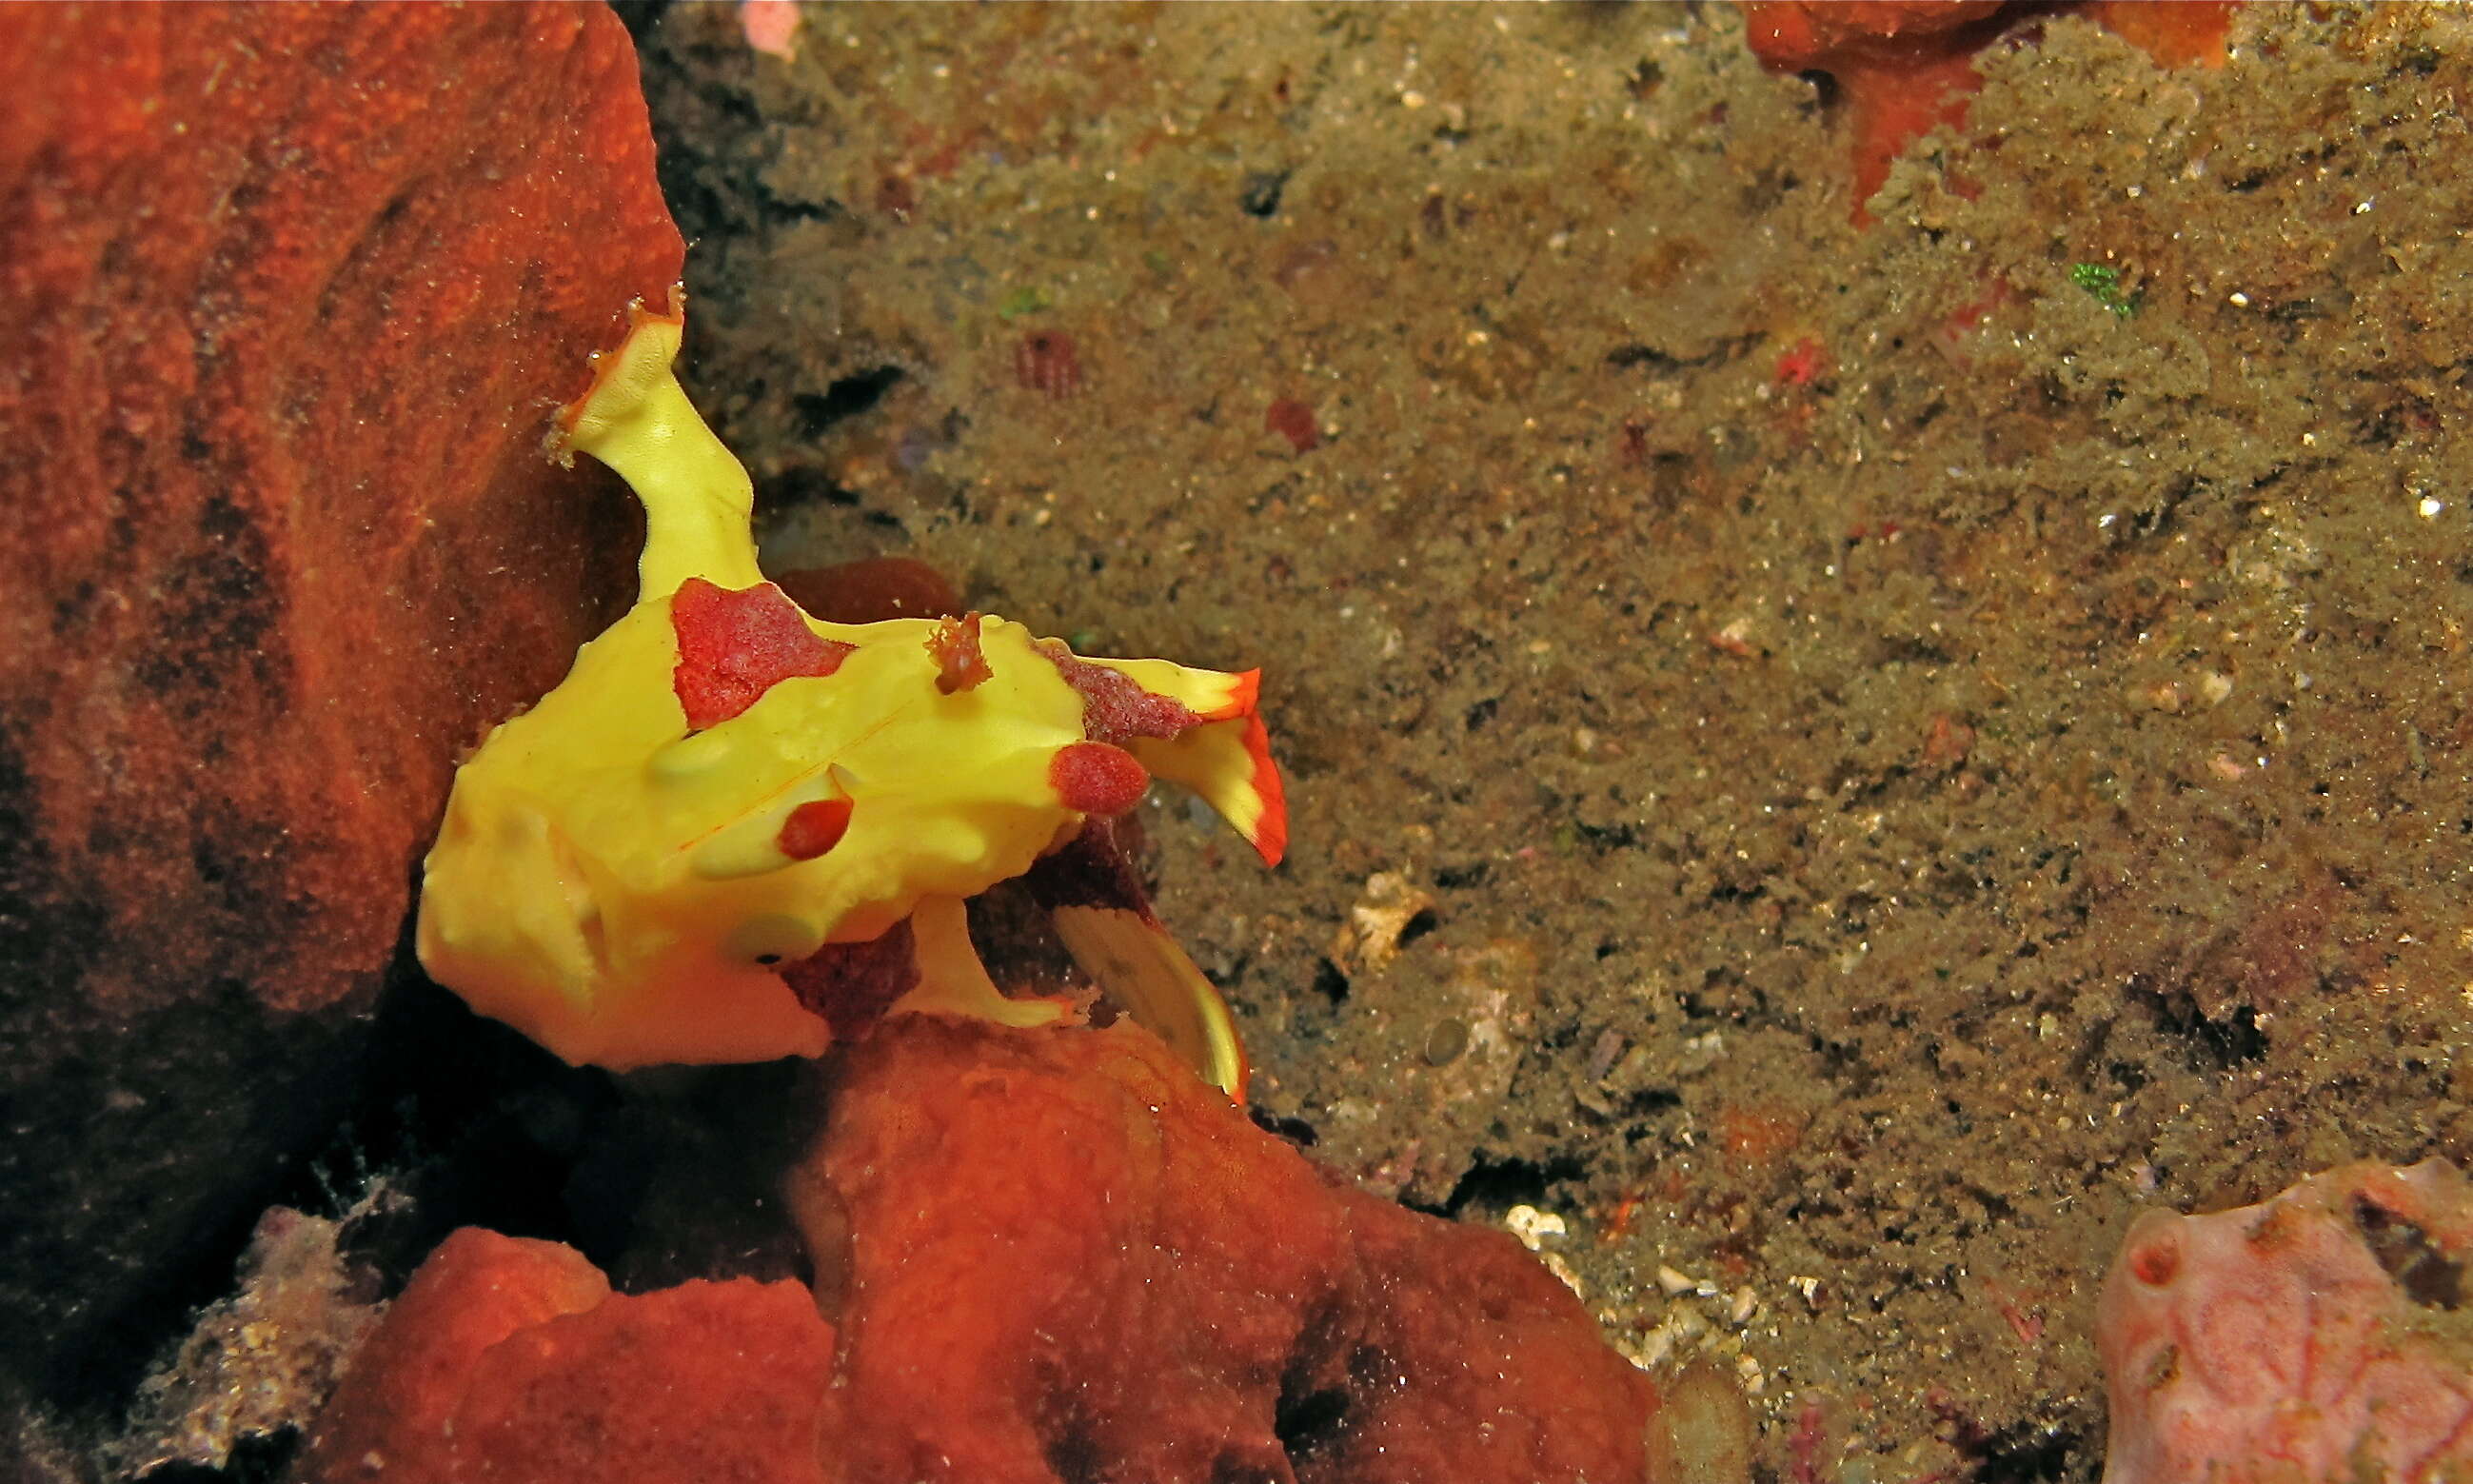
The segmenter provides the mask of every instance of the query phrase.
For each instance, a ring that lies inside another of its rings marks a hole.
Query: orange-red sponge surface
[[[323,1137],[335,1117],[459,749],[554,682],[628,590],[634,513],[606,475],[547,466],[538,450],[551,406],[584,390],[590,353],[618,344],[629,299],[666,292],[684,251],[654,178],[652,138],[625,26],[605,6],[0,6],[0,51],[10,64],[0,138],[0,922],[11,979],[0,1008],[12,1147],[40,1154],[0,1162],[0,1352],[55,1396],[118,1374],[151,1347],[121,1317],[193,1259],[200,1233],[238,1230],[244,1199]]]
[[[1885,181],[1893,161],[1907,147],[1937,125],[1961,126],[1981,81],[1972,65],[1975,54],[2019,22],[2051,13],[2054,6],[2008,4],[2004,0],[1754,0],[1742,7],[1748,45],[1774,71],[1823,71],[1834,77],[1847,103],[1857,222],[1868,222],[1862,206]],[[2159,65],[2221,64],[2231,13],[2239,0],[2179,0],[2167,4],[2135,0],[2095,0],[2059,9],[2078,9],[2152,57]]]
[[[589,1479],[692,1480],[723,1484],[823,1484],[816,1446],[830,1376],[832,1337],[804,1284],[696,1281],[640,1296],[613,1295],[600,1272],[570,1248],[468,1228],[455,1233],[423,1265],[356,1360],[315,1429],[300,1472],[302,1479],[406,1484],[569,1484]]]
[[[1645,1479],[1644,1431],[1658,1401],[1654,1386],[1606,1345],[1577,1299],[1505,1234],[1421,1216],[1337,1184],[1247,1118],[1144,1030],[1018,1029],[915,1015],[890,1020],[837,1063],[828,1126],[785,1191],[816,1257],[818,1286],[839,1311],[840,1354],[805,1286],[732,1280],[615,1297],[572,1250],[466,1230],[432,1256],[367,1346],[316,1427],[300,1477],[317,1481],[667,1479],[989,1484],[1290,1484],[1294,1481],[1609,1484]]]
[[[818,1233],[825,1271],[840,1243],[852,1478],[995,1483],[1065,1479],[1577,1481],[1640,1479],[1652,1385],[1604,1343],[1576,1298],[1506,1235],[1419,1215],[1336,1184],[1199,1081],[1154,1038],[1127,1024],[1104,1031],[1027,1031],[909,1017],[887,1024],[842,1066],[830,1127],[809,1168],[836,1193],[846,1237]]]

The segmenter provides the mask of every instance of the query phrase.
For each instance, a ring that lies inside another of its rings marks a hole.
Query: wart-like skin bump
[[[1130,753],[1103,741],[1083,741],[1069,744],[1058,752],[1050,765],[1050,780],[1065,806],[1085,813],[1111,817],[1128,812],[1141,798],[1150,782],[1148,773]]]

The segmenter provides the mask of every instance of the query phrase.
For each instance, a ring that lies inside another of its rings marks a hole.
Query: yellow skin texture
[[[855,646],[831,676],[780,680],[741,714],[692,733],[672,683],[678,654],[670,600],[689,577],[736,590],[761,584],[750,525],[753,493],[746,472],[699,419],[670,371],[682,322],[672,317],[643,315],[554,443],[594,455],[626,478],[645,505],[648,531],[636,606],[579,653],[568,676],[532,709],[496,728],[459,772],[425,874],[417,942],[425,969],[482,1013],[511,1023],[571,1063],[626,1068],[660,1063],[740,1062],[822,1053],[830,1034],[770,967],[913,920],[922,982],[895,1009],[973,1014],[1023,1025],[1068,1015],[1060,1001],[1003,998],[969,945],[961,900],[1022,871],[1083,826],[1048,779],[1056,751],[1084,740],[1083,701],[1022,626],[991,616],[979,628],[989,679],[942,695],[926,619],[852,626],[804,620],[822,637]],[[1149,770],[1196,789],[1272,858],[1284,826],[1252,715],[1252,678],[1145,660],[1096,660],[1212,719],[1172,738],[1126,744]],[[1130,1009],[1182,1045],[1204,1075],[1236,1092],[1243,1071],[1224,1005],[1171,942],[1115,914],[1075,911],[1062,927],[1079,954],[1135,966]],[[783,820],[799,805],[834,797],[852,802],[847,833],[820,857],[796,861],[777,846]]]

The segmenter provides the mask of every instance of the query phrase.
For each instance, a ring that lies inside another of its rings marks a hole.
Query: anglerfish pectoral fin
[[[1248,1068],[1230,1010],[1217,989],[1157,922],[1134,908],[1065,904],[1054,909],[1050,918],[1062,943],[1108,998],[1164,1041],[1207,1080],[1223,1089],[1240,1107],[1246,1100]]]
[[[1024,883],[1046,913],[1059,939],[1110,1003],[1168,1043],[1205,1079],[1223,1089],[1239,1105],[1245,1101],[1248,1068],[1230,1010],[1218,991],[1151,912],[1147,894],[1134,865],[1132,826],[1122,821],[1093,818],[1071,840],[1041,859],[1024,876]]]

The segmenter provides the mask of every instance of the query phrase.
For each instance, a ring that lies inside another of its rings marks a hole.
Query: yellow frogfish
[[[426,860],[417,936],[421,964],[479,1012],[512,1024],[568,1062],[613,1067],[819,1056],[841,1025],[921,1009],[1029,1025],[1074,1015],[1066,999],[1006,997],[990,979],[969,938],[964,899],[1048,862],[1078,862],[1047,898],[1058,936],[1111,1000],[1175,1046],[1204,1076],[1241,1099],[1245,1065],[1219,994],[1142,907],[1106,830],[1159,777],[1193,789],[1274,865],[1286,838],[1283,792],[1257,709],[1258,672],[1221,673],[1155,660],[1085,658],[993,615],[842,625],[813,619],[757,569],[748,474],[700,419],[672,372],[684,314],[676,295],[666,315],[636,309],[624,346],[599,362],[593,389],[560,414],[550,451],[584,451],[614,469],[639,496],[648,523],[634,608],[581,650],[565,679],[530,709],[495,728],[456,775],[440,835]]]

